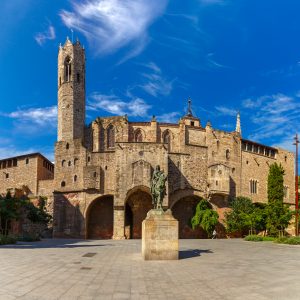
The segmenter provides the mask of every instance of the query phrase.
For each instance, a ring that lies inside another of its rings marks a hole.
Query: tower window
[[[64,159],[62,162],[62,167],[64,167],[66,161]]]
[[[80,83],[80,75],[81,74],[77,73],[77,82]]]
[[[6,173],[5,176],[6,179],[10,178],[9,177],[9,173]]]
[[[94,175],[94,179],[95,178],[97,177],[97,173],[95,171],[93,175]]]
[[[114,147],[115,145],[115,131],[113,125],[110,125],[107,130],[107,147],[110,148]]]
[[[77,165],[78,159],[76,157],[74,160],[74,166]]]
[[[29,158],[26,158],[26,159],[25,163],[28,164],[29,164]]]
[[[78,177],[77,176],[76,174],[74,177],[74,182],[76,182]]]
[[[69,168],[71,165],[71,161],[69,161],[68,164]]]
[[[65,181],[62,181],[61,183],[61,187],[65,187],[66,185]]]
[[[66,144],[66,148],[68,151],[69,147],[69,143]]]
[[[69,56],[65,59],[64,67],[65,69],[65,82],[67,82],[71,81],[71,71],[72,73],[71,66],[71,60]]]
[[[91,161],[91,157],[89,156],[88,155],[87,161],[90,162]]]
[[[194,121],[191,121],[191,126],[194,126],[195,122],[194,124]]]
[[[59,77],[59,85],[60,87],[62,83],[61,82],[61,77]]]

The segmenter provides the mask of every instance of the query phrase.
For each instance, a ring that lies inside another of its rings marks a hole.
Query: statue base
[[[146,218],[142,224],[142,255],[145,260],[178,260],[179,255],[178,228],[178,222],[173,216],[171,210],[167,210],[165,213],[162,209],[151,209],[147,214]]]

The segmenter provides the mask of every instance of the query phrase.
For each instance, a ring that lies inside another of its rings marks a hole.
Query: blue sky
[[[87,123],[98,116],[121,115],[128,114],[131,121],[150,120],[152,115],[156,115],[159,121],[176,122],[185,113],[188,97],[192,98],[194,114],[199,117],[203,126],[210,120],[214,128],[230,131],[234,130],[237,109],[241,112],[243,137],[269,145],[274,145],[293,150],[293,136],[300,131],[300,12],[300,1],[296,0],[152,0],[91,0],[87,1],[35,0],[0,0],[0,39],[2,43],[0,50],[0,158],[31,152],[41,152],[53,160],[53,150],[56,139],[57,61],[58,45],[74,32],[74,40],[78,37],[86,49],[87,63]]]

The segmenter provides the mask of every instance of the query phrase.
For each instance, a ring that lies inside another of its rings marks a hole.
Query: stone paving
[[[75,240],[45,240],[33,243],[20,243],[15,246],[0,246],[0,299],[40,299],[142,299],[300,299],[300,246],[277,245],[270,242],[260,243],[246,242],[239,239],[229,240],[180,240],[180,261],[143,261],[141,257],[141,240],[114,241],[110,240],[83,241]]]

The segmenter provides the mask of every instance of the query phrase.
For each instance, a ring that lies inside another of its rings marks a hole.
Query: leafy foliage
[[[195,214],[191,220],[192,228],[194,229],[198,227],[199,226],[203,228],[207,233],[209,237],[212,235],[214,229],[218,222],[219,217],[217,212],[213,210],[207,200],[201,199],[203,200],[200,200],[196,207],[196,211]]]
[[[275,241],[276,243],[283,244],[296,245],[300,245],[300,237],[280,237],[282,238],[277,238]]]
[[[13,244],[15,244],[17,240],[15,239],[17,238],[7,235],[0,235],[0,245]]]
[[[258,209],[255,208],[250,198],[244,197],[238,197],[232,199],[230,205],[232,211],[225,213],[225,218],[226,228],[227,232],[240,232],[242,233],[247,231],[251,228],[255,228],[257,224],[262,220],[259,212],[258,214]]]
[[[249,235],[244,238],[246,242],[247,241],[255,241],[253,242],[262,241],[273,241],[276,239],[273,237],[263,236],[253,235]]]
[[[278,234],[286,228],[287,228],[292,217],[293,213],[288,206],[283,204],[284,192],[284,188],[283,184],[284,180],[283,178],[284,174],[284,170],[282,166],[275,163],[270,166],[268,178],[268,204],[265,210],[266,214],[266,227],[270,236],[278,236]]]
[[[270,166],[269,170],[268,179],[268,203],[271,203],[279,201],[279,202],[283,202],[284,194],[284,181],[283,177],[285,172],[282,166],[277,164],[278,163],[275,163]]]
[[[0,197],[0,234],[8,235],[11,222],[15,220],[19,220],[21,216],[26,217],[33,223],[37,223],[48,224],[52,217],[46,211],[46,198],[40,198],[37,208],[27,197],[19,198],[13,197],[9,191],[5,197]]]

